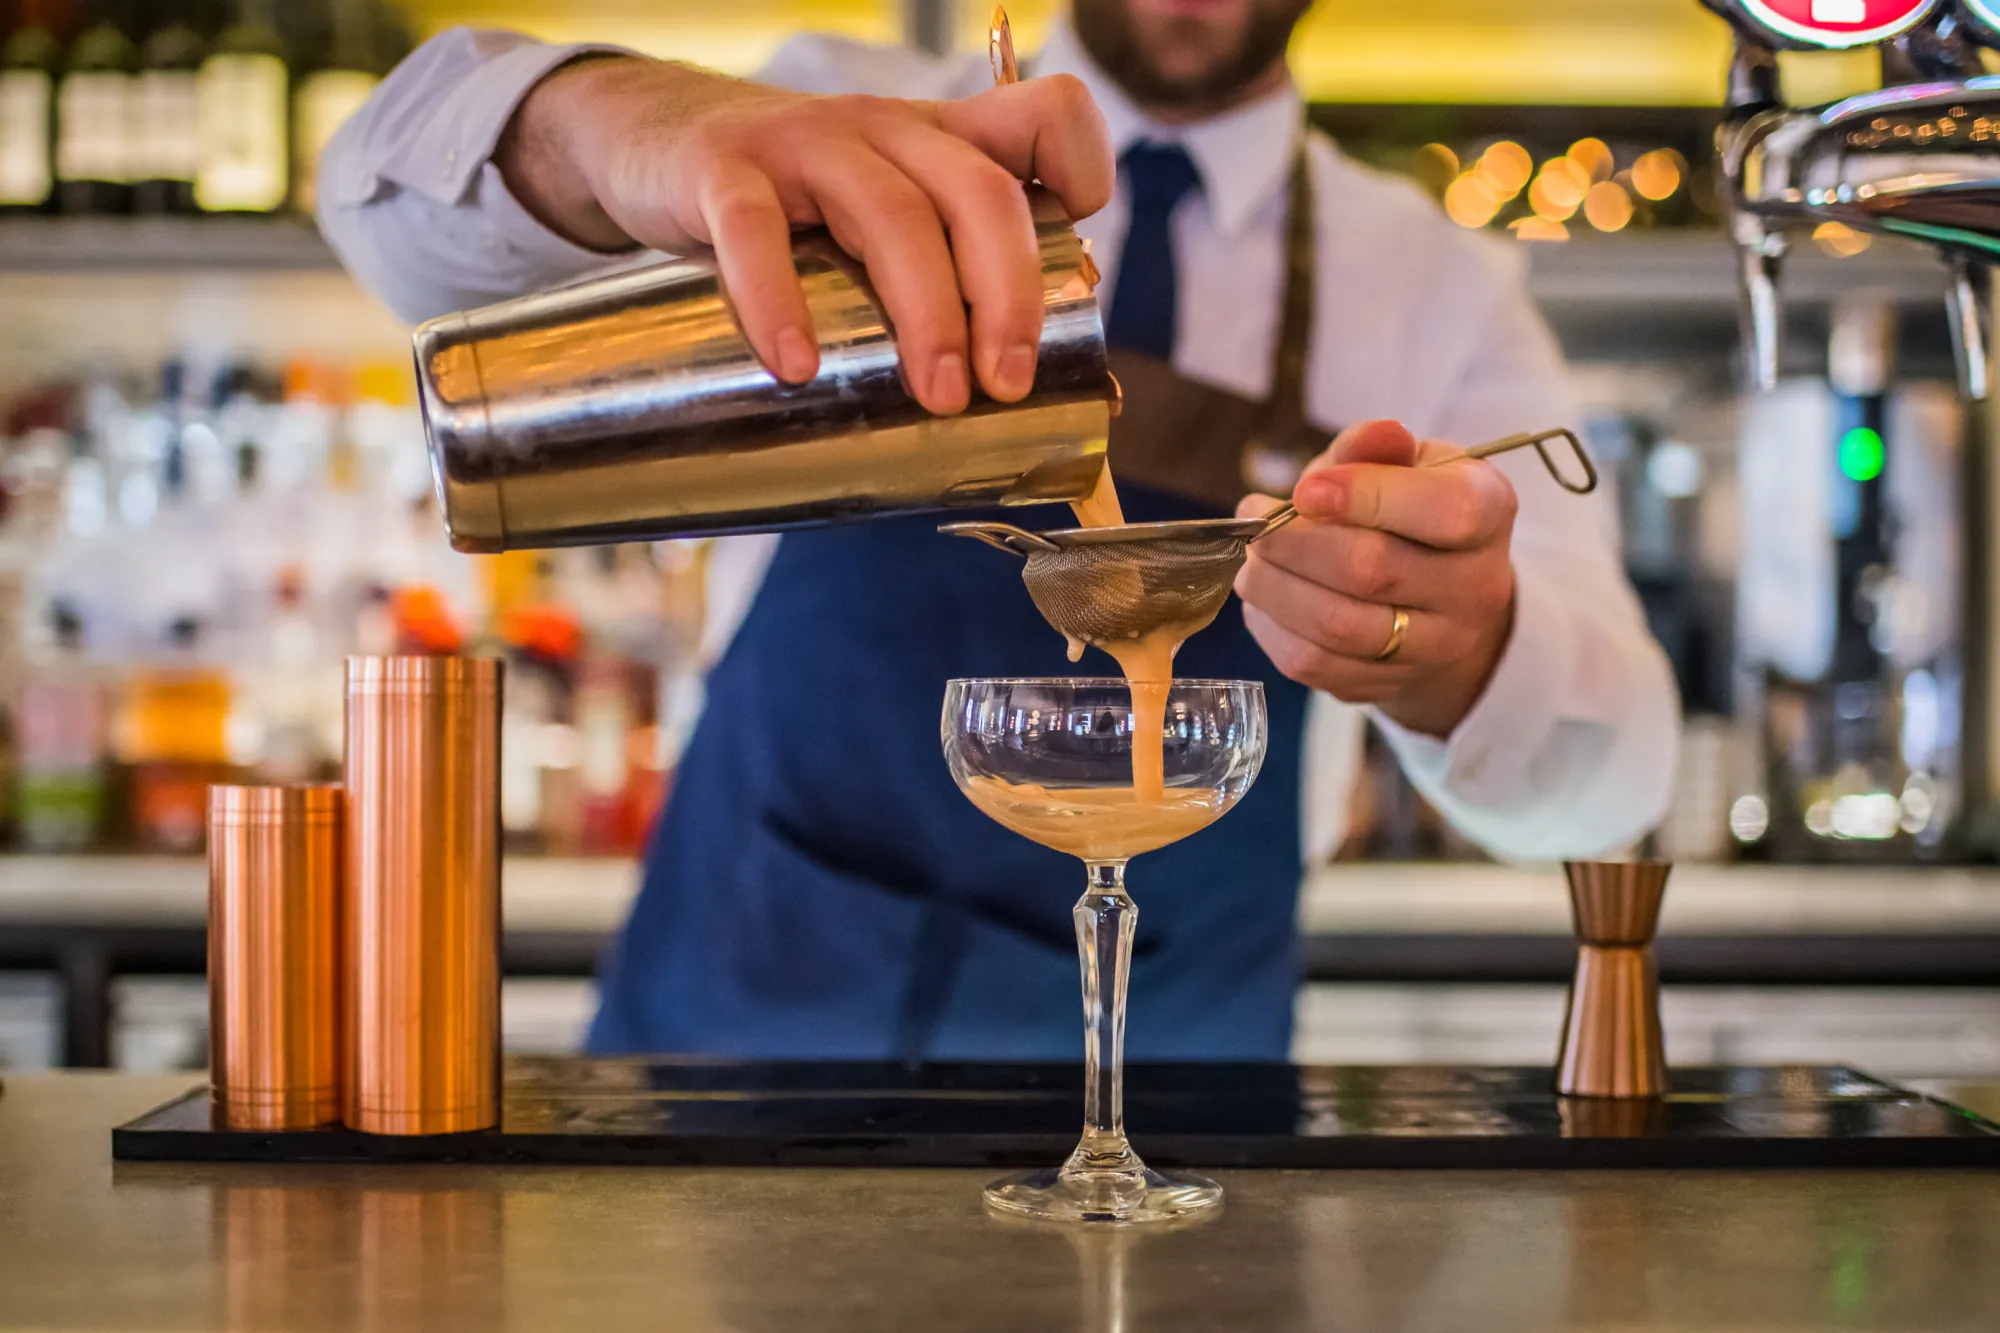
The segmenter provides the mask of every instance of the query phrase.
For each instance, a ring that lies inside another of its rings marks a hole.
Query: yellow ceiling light
[[[1502,201],[1513,198],[1527,185],[1533,173],[1533,158],[1520,144],[1510,141],[1502,141],[1489,147],[1479,160],[1475,170]]]
[[[1520,241],[1563,242],[1570,240],[1569,228],[1562,222],[1539,217],[1526,217],[1511,223],[1509,228]]]
[[[1871,244],[1871,239],[1867,234],[1859,232],[1839,222],[1829,221],[1818,226],[1813,233],[1813,239],[1824,253],[1837,258],[1850,258],[1867,250]]]
[[[1615,169],[1615,156],[1610,148],[1600,139],[1589,137],[1578,141],[1569,148],[1567,157],[1585,170],[1594,182],[1608,181],[1613,176]]]
[[[1623,230],[1632,220],[1634,213],[1633,203],[1624,186],[1614,181],[1604,181],[1593,186],[1583,201],[1583,212],[1589,224],[1600,232],[1613,233]]]
[[[1454,179],[1444,192],[1444,207],[1451,220],[1462,227],[1473,229],[1485,227],[1493,220],[1504,200],[1496,197],[1482,176],[1475,172],[1467,172]]]
[[[1666,200],[1680,189],[1685,175],[1686,163],[1679,153],[1672,149],[1655,149],[1640,156],[1632,165],[1631,176],[1634,190],[1644,198],[1657,202]]]

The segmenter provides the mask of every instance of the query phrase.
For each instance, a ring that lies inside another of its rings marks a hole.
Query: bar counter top
[[[0,1329],[507,1329],[821,1331],[1098,1330],[1293,1330],[1808,1329],[1989,1330],[2000,1327],[2000,1286],[1991,1267],[2000,1232],[2000,1177],[1992,1173],[1582,1173],[1218,1172],[1229,1193],[1221,1216],[1168,1232],[1079,1230],[1000,1221],[981,1210],[982,1172],[913,1170],[380,1167],[116,1164],[110,1160],[110,1129],[192,1086],[190,1078],[69,1074],[6,1078],[0,1093]],[[1991,1113],[1995,1089],[1945,1089]]]

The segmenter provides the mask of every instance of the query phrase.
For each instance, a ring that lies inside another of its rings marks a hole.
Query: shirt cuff
[[[552,71],[580,57],[594,54],[631,55],[625,48],[603,44],[550,45],[529,41],[483,61],[427,114],[423,128],[390,154],[377,170],[380,177],[449,205],[460,204],[488,167],[502,133],[529,92]]]
[[[1532,768],[1559,721],[1599,719],[1598,702],[1578,695],[1577,671],[1579,640],[1573,612],[1536,572],[1517,568],[1514,619],[1510,640],[1481,697],[1447,741],[1412,731],[1371,708],[1374,719],[1406,771],[1419,785],[1439,790],[1472,807],[1508,808],[1538,789]]]

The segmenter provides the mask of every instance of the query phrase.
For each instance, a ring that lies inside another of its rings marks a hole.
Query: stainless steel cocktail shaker
[[[711,261],[680,260],[622,272],[428,323],[416,335],[416,362],[434,472],[453,546],[474,552],[721,534],[926,511],[1082,499],[1096,484],[1116,404],[1089,257],[1055,197],[1031,185],[1045,281],[1045,319],[1035,386],[1026,400],[1003,406],[976,393],[968,412],[949,418],[931,416],[905,389],[890,324],[862,269],[823,232],[802,233],[794,254],[820,344],[821,370],[807,385],[784,385],[762,366],[744,337]]]

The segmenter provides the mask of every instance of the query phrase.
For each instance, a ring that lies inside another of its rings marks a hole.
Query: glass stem
[[[1088,885],[1074,912],[1082,973],[1086,1036],[1085,1126],[1082,1140],[1064,1170],[1073,1171],[1136,1173],[1144,1168],[1124,1137],[1122,1104],[1123,1050],[1127,989],[1137,910],[1124,885],[1125,861],[1088,861]]]

